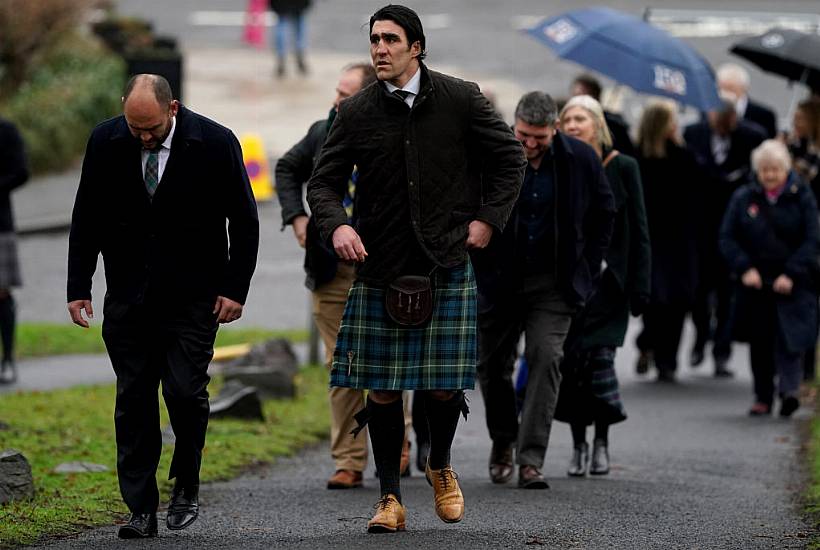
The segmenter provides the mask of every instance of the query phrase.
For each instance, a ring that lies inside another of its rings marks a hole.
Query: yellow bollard
[[[268,161],[261,137],[257,134],[244,134],[240,141],[243,153],[244,162],[251,184],[255,199],[258,201],[266,201],[271,199],[273,195],[273,189],[270,171]]]

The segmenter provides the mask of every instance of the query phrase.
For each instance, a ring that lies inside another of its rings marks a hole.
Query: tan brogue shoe
[[[465,509],[464,504],[464,498],[457,479],[457,475],[449,465],[439,470],[434,470],[430,468],[428,463],[426,470],[426,474],[427,480],[434,489],[435,508],[437,514],[441,520],[447,523],[453,523],[461,521],[463,518]]]
[[[368,533],[392,533],[405,530],[405,522],[406,510],[393,494],[382,496],[375,506],[376,512],[372,519],[368,523]]]
[[[348,489],[363,487],[363,476],[362,472],[352,470],[340,469],[335,472],[328,480],[327,485],[327,489]]]

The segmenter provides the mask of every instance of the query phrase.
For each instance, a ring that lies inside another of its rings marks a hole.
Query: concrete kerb
[[[186,106],[232,129],[238,137],[252,132],[262,138],[273,172],[275,160],[301,139],[312,122],[326,117],[334,99],[336,82],[342,68],[352,62],[368,60],[365,44],[361,54],[343,54],[332,52],[312,52],[309,58],[310,74],[303,77],[275,78],[274,61],[271,52],[247,48],[199,48],[184,50]],[[81,170],[79,164],[66,172],[39,177],[14,193],[18,235],[63,232],[70,227],[71,211]],[[479,74],[464,73],[455,68],[432,64],[431,68],[479,83],[496,101],[496,105],[506,120],[511,120],[515,104],[524,91],[514,83]]]

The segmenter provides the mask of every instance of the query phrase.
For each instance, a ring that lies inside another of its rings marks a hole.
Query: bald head
[[[172,98],[170,87],[166,79],[158,75],[148,74],[140,74],[131,78],[126,86],[123,96],[123,105],[124,115],[132,135],[139,140],[145,149],[154,149],[160,146],[167,137],[170,132],[172,121],[178,110],[178,102]]]

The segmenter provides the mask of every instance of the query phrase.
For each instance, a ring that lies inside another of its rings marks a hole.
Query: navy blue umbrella
[[[526,32],[555,51],[559,57],[572,61],[603,74],[639,92],[670,97],[682,103],[704,110],[719,108],[720,104],[714,74],[709,64],[691,46],[636,17],[610,8],[596,7],[571,11],[546,19]]]

